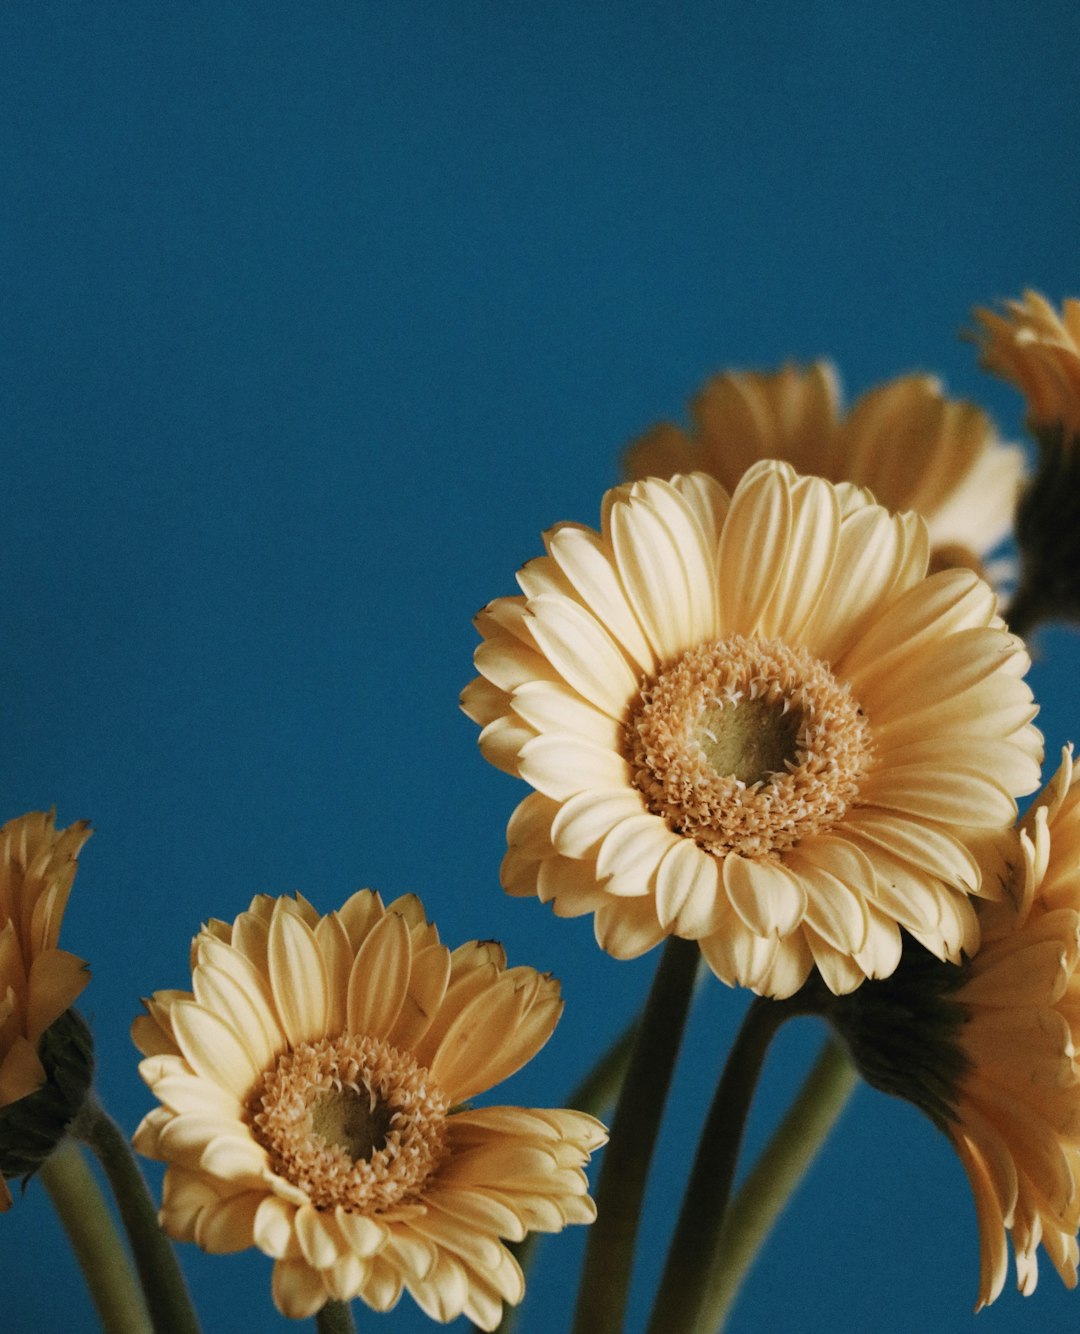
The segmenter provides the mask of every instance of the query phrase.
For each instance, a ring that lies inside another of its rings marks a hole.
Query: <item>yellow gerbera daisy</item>
[[[922,374],[900,377],[865,393],[845,416],[842,412],[837,371],[825,361],[803,367],[788,365],[775,372],[726,372],[709,381],[691,404],[693,427],[689,434],[672,424],[659,424],[629,447],[623,459],[627,477],[638,478],[704,470],[731,492],[751,464],[766,458],[781,458],[803,472],[868,488],[881,504],[894,511],[913,509],[927,519],[931,543],[931,569],[962,565],[981,570],[980,561],[1009,531],[1023,469],[1023,451],[1000,442],[988,417],[975,404],[946,398],[938,380]]]
[[[954,1093],[953,1119],[946,1127],[963,1161],[977,1204],[981,1258],[979,1307],[993,1301],[1001,1291],[1007,1266],[1006,1229],[1012,1234],[1019,1287],[1025,1295],[1034,1291],[1038,1275],[1037,1248],[1041,1243],[1067,1287],[1076,1286],[1080,1216],[1080,1013],[1080,784],[1076,784],[1068,751],[1058,773],[1014,834],[1003,878],[1008,893],[1002,901],[980,904],[983,945],[964,971],[965,982],[954,994],[965,1015],[956,1039],[965,1064]]]
[[[30,813],[0,827],[0,1109],[38,1090],[47,1077],[36,1052],[41,1035],[71,1006],[90,979],[85,962],[57,946],[61,922],[76,870],[77,854],[91,833],[87,822],[79,822],[60,832],[55,828],[53,813]]]
[[[1060,317],[1045,297],[1029,289],[1019,301],[1005,302],[1004,315],[981,307],[974,312],[982,327],[978,332],[983,366],[1014,384],[1027,398],[1029,423],[1035,428],[1062,426],[1068,436],[1080,435],[1080,299],[1065,299]]]
[[[384,906],[377,895],[364,890],[324,917],[303,899],[257,897],[232,925],[212,920],[192,943],[193,992],[157,991],[132,1027],[143,1077],[161,1103],[141,1123],[134,1140],[142,1154],[168,1162],[160,1221],[173,1237],[221,1254],[255,1246],[274,1259],[273,1299],[286,1317],[308,1317],[330,1300],[360,1298],[377,1311],[392,1308],[405,1288],[429,1317],[446,1322],[463,1313],[483,1329],[495,1329],[505,1303],[518,1303],[525,1292],[521,1270],[501,1240],[592,1221],[596,1213],[582,1168],[605,1135],[600,1123],[577,1111],[462,1105],[526,1064],[551,1035],[562,1008],[557,981],[526,967],[507,968],[500,945],[479,941],[448,951],[414,895]]]
[[[639,955],[670,933],[696,939],[717,976],[775,997],[793,993],[815,963],[835,993],[893,972],[901,953],[900,924],[940,957],[956,960],[978,940],[969,894],[979,892],[979,869],[963,840],[969,827],[1003,828],[1015,819],[1015,797],[1037,786],[1041,752],[1022,643],[1002,628],[992,591],[968,569],[928,577],[925,523],[912,514],[892,516],[857,488],[799,476],[786,464],[768,460],[749,469],[732,497],[703,473],[618,487],[604,498],[602,532],[565,524],[546,534],[548,555],[525,565],[518,577],[524,596],[497,599],[479,614],[478,678],[463,692],[463,709],[483,727],[480,745],[489,760],[535,787],[511,818],[501,880],[510,894],[536,894],[563,916],[593,912],[600,946],[620,958]]]

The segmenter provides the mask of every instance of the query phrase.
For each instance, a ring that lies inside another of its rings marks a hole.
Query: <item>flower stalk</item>
[[[316,1329],[319,1334],[355,1334],[355,1326],[350,1303],[332,1300],[326,1303],[316,1314]]]
[[[62,1142],[41,1167],[39,1174],[69,1239],[103,1328],[110,1334],[154,1334],[148,1312],[122,1240],[100,1189],[82,1153],[75,1143],[69,1139]]]
[[[157,1210],[126,1138],[92,1093],[71,1125],[71,1134],[89,1147],[98,1158],[110,1182],[131,1247],[151,1318],[155,1334],[200,1334],[200,1327],[172,1246],[158,1222]]]
[[[645,1183],[694,988],[699,954],[697,943],[672,936],[666,943],[640,1022],[628,1070],[614,1116],[609,1147],[605,1152],[597,1190],[597,1221],[590,1231],[573,1327],[574,1334],[617,1334],[622,1328]]]
[[[713,1328],[706,1323],[706,1309],[720,1263],[724,1222],[745,1124],[768,1046],[784,1020],[801,1011],[796,1003],[781,1003],[758,997],[752,1002],[729,1054],[704,1126],[648,1329],[650,1334],[676,1330],[683,1334],[704,1334]]]

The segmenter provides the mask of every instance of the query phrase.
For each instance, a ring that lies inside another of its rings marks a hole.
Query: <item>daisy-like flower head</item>
[[[1017,828],[985,838],[978,852],[987,877],[1002,886],[1000,899],[979,901],[982,947],[958,968],[946,966],[919,950],[907,955],[890,980],[868,984],[853,996],[825,999],[821,1010],[835,1025],[868,1083],[916,1104],[949,1136],[966,1170],[975,1200],[980,1240],[979,1309],[1000,1295],[1007,1270],[1007,1233],[1012,1235],[1019,1289],[1028,1296],[1036,1287],[1040,1243],[1068,1288],[1076,1286],[1080,1216],[1080,1066],[1076,1058],[1080,1036],[1080,791],[1067,750],[1060,770]]]
[[[710,379],[691,403],[692,427],[689,433],[672,424],[659,424],[631,445],[624,456],[625,473],[633,479],[705,470],[731,492],[745,471],[760,459],[779,458],[803,472],[868,488],[880,503],[893,511],[914,509],[929,523],[932,569],[966,566],[981,571],[980,561],[1009,531],[1023,469],[1023,451],[1000,442],[987,415],[970,402],[947,399],[938,380],[926,375],[901,376],[864,394],[845,415],[835,368],[823,361],[803,367],[788,365],[775,372],[727,372]]]
[[[364,890],[324,917],[303,899],[257,897],[232,925],[212,920],[192,943],[193,991],[157,991],[131,1030],[144,1059],[139,1070],[161,1104],[145,1117],[134,1138],[140,1152],[168,1163],[160,1221],[172,1236],[221,1254],[255,1246],[274,1259],[272,1298],[286,1317],[307,1317],[331,1300],[361,1299],[378,1311],[390,1309],[406,1289],[429,1317],[445,1322],[464,1314],[483,1329],[495,1329],[505,1303],[518,1303],[525,1292],[521,1270],[501,1240],[521,1240],[528,1230],[554,1231],[595,1217],[582,1166],[606,1136],[598,1121],[577,1111],[462,1106],[527,1063],[551,1035],[562,1008],[557,982],[526,967],[507,968],[501,946],[476,941],[448,951],[413,895],[384,907],[378,895]]]
[[[1080,299],[1065,299],[1060,316],[1044,297],[1028,289],[1021,300],[1005,302],[1003,314],[979,307],[974,313],[981,326],[977,334],[984,367],[1015,385],[1027,399],[1029,423],[1036,429],[1060,426],[1068,437],[1080,435]]]
[[[32,1170],[33,1158],[22,1158],[19,1118],[4,1113],[42,1088],[48,1076],[39,1051],[45,1033],[68,1010],[90,979],[85,962],[57,946],[62,918],[75,874],[77,855],[91,832],[83,821],[57,831],[52,813],[29,813],[0,827],[0,1125],[0,1148],[3,1171]],[[36,1106],[38,1114],[58,1113],[66,1120],[76,1111],[60,1098],[58,1108]],[[11,1197],[0,1176],[0,1209],[10,1207]],[[33,1140],[40,1148],[48,1137],[42,1128]],[[64,1125],[57,1125],[58,1138]]]
[[[914,515],[891,516],[863,491],[797,475],[788,465],[771,460],[751,467],[731,497],[706,474],[640,482],[607,493],[601,532],[565,524],[546,534],[548,555],[527,564],[517,576],[524,595],[497,599],[479,614],[478,678],[462,695],[487,759],[535,787],[511,818],[501,880],[512,895],[536,894],[562,916],[594,912],[597,941],[617,958],[638,956],[671,933],[696,940],[718,977],[779,998],[797,991],[815,964],[837,994],[893,972],[901,955],[900,925],[939,957],[955,961],[979,939],[969,895],[980,891],[980,870],[964,840],[970,828],[1005,828],[1015,817],[1015,797],[1037,787],[1041,754],[1023,647],[999,622],[993,592],[970,570],[948,570],[926,579],[926,525]]]

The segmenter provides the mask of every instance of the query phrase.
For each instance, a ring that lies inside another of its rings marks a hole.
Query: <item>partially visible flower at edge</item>
[[[36,812],[11,820],[0,829],[0,1123],[5,1110],[38,1092],[48,1077],[39,1055],[39,1045],[47,1030],[68,1010],[90,980],[86,962],[57,946],[61,923],[76,870],[78,853],[91,832],[85,821],[57,831],[53,814]],[[0,1176],[0,1209],[10,1207],[11,1196]],[[0,1144],[6,1139],[0,1124]]]
[[[1019,1289],[1028,1296],[1036,1287],[1040,1243],[1067,1287],[1076,1287],[1080,1217],[1080,855],[1080,790],[1067,749],[1060,769],[1014,831],[987,841],[980,853],[988,875],[999,880],[1005,892],[999,900],[979,902],[982,947],[957,970],[926,957],[906,959],[888,983],[871,983],[852,997],[828,998],[821,1007],[847,1041],[857,1066],[870,1083],[916,1104],[949,1136],[965,1168],[975,1198],[980,1244],[979,1308],[995,1300],[1002,1290],[1008,1263],[1006,1233],[1012,1234]]]
[[[980,307],[974,313],[981,327],[975,333],[984,367],[1014,384],[1027,399],[1027,423],[1038,444],[1037,468],[1019,499],[1015,520],[1016,538],[1021,554],[1020,580],[1008,612],[1010,625],[1025,634],[1042,620],[1080,621],[1080,342],[1080,299],[1065,299],[1060,316],[1041,294],[1028,290],[1020,301],[1006,302],[1003,315]]]
[[[528,1231],[555,1231],[596,1217],[582,1166],[606,1137],[600,1122],[574,1110],[463,1106],[528,1062],[551,1035],[562,1009],[557,981],[528,967],[507,968],[502,947],[488,940],[447,950],[414,895],[384,906],[377,894],[361,890],[338,911],[322,916],[304,899],[257,897],[232,925],[212,920],[192,942],[193,991],[158,991],[131,1030],[144,1059],[139,1070],[161,1104],[145,1117],[134,1138],[140,1153],[168,1162],[160,1221],[172,1236],[221,1254],[255,1246],[274,1259],[273,1301],[286,1317],[309,1317],[328,1301],[359,1298],[379,1312],[393,1307],[404,1287],[431,1318],[446,1322],[463,1314],[485,1330],[496,1328],[504,1303],[517,1304],[524,1294],[523,1274],[501,1239],[521,1240]]]
[[[731,498],[704,473],[615,487],[604,498],[601,533],[566,523],[544,535],[548,554],[526,564],[517,576],[524,595],[495,599],[478,616],[477,678],[462,694],[462,707],[480,726],[485,758],[535,787],[510,818],[501,882],[512,895],[536,895],[563,916],[593,913],[597,942],[615,957],[634,958],[671,933],[696,940],[719,978],[777,998],[794,994],[815,966],[837,994],[893,972],[901,958],[901,926],[936,955],[956,962],[978,944],[977,921],[968,896],[981,893],[979,870],[965,842],[969,828],[1003,829],[1016,819],[1015,797],[1036,789],[1042,752],[1022,643],[1003,629],[991,589],[967,569],[928,577],[926,525],[914,514],[891,516],[864,491],[798,475],[785,463],[766,461],[749,469]]]
[[[983,573],[982,560],[1009,532],[1024,467],[1023,451],[1000,441],[988,416],[973,403],[946,398],[939,380],[929,375],[905,375],[869,390],[844,414],[836,369],[821,360],[806,366],[786,365],[775,371],[728,371],[711,378],[691,402],[691,431],[669,423],[657,425],[629,446],[623,458],[625,474],[632,479],[704,470],[731,492],[745,470],[762,458],[780,458],[802,472],[867,488],[880,504],[893,511],[913,509],[927,521],[931,544],[931,570],[963,565]]]

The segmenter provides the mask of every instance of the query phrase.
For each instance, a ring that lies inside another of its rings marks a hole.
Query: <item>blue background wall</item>
[[[502,592],[552,521],[595,521],[621,445],[654,420],[674,415],[708,372],[831,354],[852,394],[901,370],[932,369],[1019,433],[1019,400],[978,371],[973,350],[956,339],[971,307],[1034,285],[1056,298],[1080,291],[1077,84],[1080,14],[1073,3],[829,4],[493,3],[62,3],[13,1],[0,10],[4,210],[0,711],[2,818],[55,804],[61,821],[94,820],[62,938],[95,969],[82,1005],[98,1036],[101,1096],[129,1131],[149,1105],[126,1033],[141,993],[185,983],[188,939],[205,917],[233,917],[255,892],[301,890],[327,911],[359,885],[420,892],[448,942],[497,935],[512,957],[561,975],[569,1005],[552,1043],[498,1100],[556,1104],[641,1003],[656,957],[621,965],[596,951],[588,921],[558,922],[536,903],[506,900],[496,884],[505,820],[524,788],[485,766],[455,698],[471,674],[472,612]],[[975,1218],[965,1179],[946,1142],[912,1110],[862,1089],[764,1254],[732,1322],[736,1331],[967,1331],[978,1278]],[[697,1009],[660,1150],[666,1171],[650,1197],[635,1329],[641,1327],[704,1106],[747,997],[711,984]],[[0,1221],[0,1280],[4,1329],[93,1329],[82,1286],[38,1186]],[[279,1328],[263,1257],[206,1258],[186,1247],[183,1259],[209,1330],[243,1334]],[[1046,634],[1036,675],[1050,754],[1075,733],[1076,639]],[[1008,1293],[978,1321],[980,1331],[1076,1329],[1080,1306],[1048,1269],[1033,1300]],[[566,1328],[581,1230],[546,1244],[525,1332]],[[820,1040],[809,1021],[781,1036],[754,1114],[751,1149],[783,1110]],[[407,1298],[394,1316],[361,1320],[390,1334],[425,1325]]]

